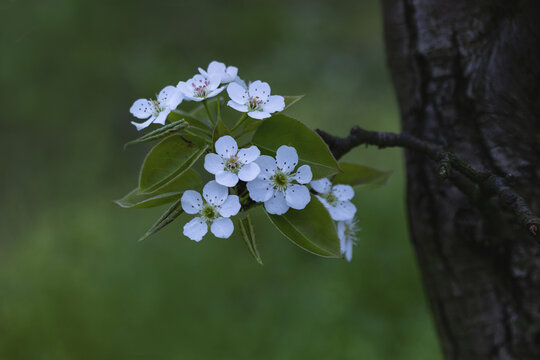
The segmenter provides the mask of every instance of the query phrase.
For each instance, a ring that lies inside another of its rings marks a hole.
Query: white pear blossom
[[[271,90],[268,83],[257,80],[257,81],[250,83],[247,89],[241,85],[235,82],[230,83],[227,87],[227,91],[231,99],[227,104],[229,106],[240,112],[247,112],[248,116],[255,119],[262,119],[270,117],[272,113],[282,111],[285,106],[284,97],[277,95],[271,95]]]
[[[276,159],[265,155],[260,156],[256,161],[260,168],[260,173],[256,179],[247,183],[247,187],[251,199],[257,202],[263,202],[267,212],[271,214],[281,215],[287,212],[290,207],[294,209],[304,209],[311,199],[310,193],[308,189],[304,184],[308,184],[312,178],[312,173],[309,165],[303,165],[299,167],[297,171],[293,173],[298,163],[298,156],[295,148],[284,145],[279,147],[276,153]]]
[[[345,256],[346,260],[350,262],[352,259],[353,249],[353,245],[356,245],[357,239],[357,233],[360,229],[357,225],[357,221],[354,219],[350,219],[345,221],[337,221],[337,227],[338,237],[340,240],[340,244],[341,254]]]
[[[177,87],[181,92],[185,98],[194,101],[199,102],[208,98],[213,97],[217,95],[225,89],[225,86],[219,87],[222,78],[218,75],[214,75],[210,74],[206,76],[198,74],[192,78],[185,82],[181,80],[178,84]]]
[[[257,146],[252,146],[238,150],[238,145],[233,137],[227,135],[219,138],[215,143],[215,149],[218,154],[210,153],[205,156],[204,167],[209,173],[214,174],[218,184],[230,187],[235,186],[239,180],[247,182],[254,180],[260,174],[260,168],[254,161],[260,156],[260,152]]]
[[[197,214],[196,217],[184,225],[183,230],[183,234],[193,240],[200,241],[207,232],[209,226],[212,233],[219,238],[229,238],[234,229],[233,223],[229,217],[236,215],[241,207],[238,196],[228,194],[228,188],[219,184],[215,181],[210,181],[203,188],[203,199],[198,191],[190,190],[185,191],[181,199],[182,209],[189,214]]]
[[[175,86],[167,86],[162,89],[158,95],[156,100],[150,99],[139,99],[134,102],[130,109],[130,113],[134,115],[136,118],[143,119],[149,119],[142,123],[131,122],[139,131],[147,127],[153,123],[164,125],[166,121],[168,114],[178,106],[182,101],[182,94]]]
[[[317,180],[311,181],[311,188],[320,194],[316,196],[327,209],[329,212],[333,220],[338,221],[348,220],[353,218],[357,210],[354,204],[350,201],[354,196],[354,189],[349,185],[335,185],[333,186],[329,179],[325,178]]]
[[[206,70],[199,68],[199,72],[204,76],[208,78],[208,77],[216,75],[220,77],[220,83],[223,84],[229,83],[236,80],[238,71],[238,68],[233,66],[227,66],[223,63],[216,61],[212,61]]]

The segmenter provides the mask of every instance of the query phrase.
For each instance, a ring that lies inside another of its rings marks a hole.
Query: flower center
[[[288,186],[289,182],[289,178],[288,175],[278,170],[276,170],[275,174],[269,179],[274,182],[274,189],[281,190],[285,190]]]
[[[239,158],[235,155],[232,156],[226,160],[225,166],[225,170],[228,171],[232,172],[236,174],[239,171],[243,164],[239,161]]]
[[[207,96],[208,91],[207,88],[210,84],[208,80],[203,80],[205,81],[200,80],[198,86],[194,81],[191,85],[193,88],[194,93],[195,97],[199,97],[203,98]]]
[[[337,197],[332,193],[334,192],[329,192],[326,197],[326,201],[332,206],[336,205],[338,201]]]
[[[218,217],[219,216],[214,206],[207,204],[206,204],[201,211],[200,214],[206,221],[212,221]]]
[[[259,110],[260,106],[263,102],[258,96],[253,97],[252,95],[248,100],[248,106],[250,110]]]
[[[164,107],[162,107],[159,100],[151,100],[152,106],[153,104],[154,111],[154,115],[157,116],[160,112],[164,110]]]

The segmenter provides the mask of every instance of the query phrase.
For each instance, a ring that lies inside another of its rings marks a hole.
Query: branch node
[[[451,175],[451,162],[449,154],[446,152],[442,152],[439,157],[439,164],[438,173],[440,178],[442,179],[446,179],[450,177]]]
[[[529,230],[532,236],[536,236],[538,232],[538,226],[535,224],[529,224]]]

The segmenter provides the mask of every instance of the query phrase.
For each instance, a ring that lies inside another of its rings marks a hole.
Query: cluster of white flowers
[[[312,198],[306,185],[312,180],[312,174],[309,165],[302,165],[294,172],[298,162],[298,156],[295,148],[284,145],[277,149],[276,159],[269,156],[261,155],[259,150],[255,145],[239,150],[236,140],[230,136],[226,135],[218,139],[214,144],[216,153],[208,153],[204,160],[204,168],[210,173],[215,175],[215,179],[206,184],[203,190],[204,201],[199,193],[191,190],[184,192],[181,201],[184,212],[198,215],[185,225],[183,233],[192,240],[200,241],[207,232],[209,225],[211,231],[216,237],[227,238],[233,233],[234,226],[229,217],[237,215],[241,208],[241,204],[237,195],[229,195],[229,188],[235,187],[239,181],[245,181],[249,196],[254,202],[263,202],[267,213],[281,215],[287,212],[289,208],[300,210],[305,208]]]
[[[192,190],[185,191],[181,198],[182,209],[195,217],[183,226],[183,234],[192,240],[199,241],[210,231],[218,238],[229,238],[235,229],[231,218],[239,213],[243,205],[250,206],[257,202],[263,203],[268,214],[283,215],[290,209],[303,210],[311,200],[310,186],[318,200],[325,206],[333,220],[337,222],[337,230],[342,253],[349,262],[352,257],[352,250],[356,240],[357,225],[354,219],[356,208],[351,201],[354,196],[354,189],[348,185],[334,185],[326,178],[312,181],[313,175],[309,165],[298,166],[299,158],[295,147],[283,145],[277,149],[275,158],[262,154],[255,145],[240,149],[235,139],[230,135],[221,136],[214,144],[215,153],[207,153],[204,159],[204,169],[216,178],[204,186],[202,193]],[[164,125],[168,116],[183,100],[207,103],[207,99],[214,97],[226,90],[229,97],[228,106],[240,112],[244,113],[234,129],[248,116],[254,119],[260,120],[271,117],[273,113],[282,111],[285,106],[284,97],[271,94],[270,86],[265,82],[258,80],[248,84],[238,76],[238,69],[213,60],[205,70],[199,67],[199,72],[188,80],[178,82],[177,86],[170,85],[161,90],[155,99],[137,99],[129,110],[136,118],[146,120],[142,123],[132,122],[139,131],[154,123]],[[208,119],[213,122],[211,114]]]
[[[272,113],[282,111],[285,106],[284,97],[277,95],[271,95],[271,90],[268,83],[257,80],[246,85],[245,81],[238,77],[238,68],[226,65],[220,62],[212,61],[206,70],[199,68],[199,73],[186,81],[181,81],[175,86],[170,85],[161,90],[156,99],[138,99],[133,104],[130,111],[137,119],[146,119],[143,123],[131,122],[139,131],[154,123],[164,125],[168,114],[178,106],[184,100],[199,102],[213,97],[219,94],[226,88],[230,98],[227,105],[234,109],[245,113],[253,119],[262,119],[270,117]]]
[[[356,213],[356,207],[351,201],[354,196],[354,189],[349,185],[344,185],[340,184],[332,186],[331,180],[324,178],[323,179],[311,181],[311,186],[314,191],[318,193],[316,196],[329,212],[332,219],[337,222],[337,230],[340,241],[341,252],[349,262],[352,259],[353,245],[355,245],[357,238],[356,234],[359,229],[357,226],[357,222],[354,217]]]

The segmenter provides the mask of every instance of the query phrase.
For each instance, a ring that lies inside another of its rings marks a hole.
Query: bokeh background
[[[384,57],[380,5],[378,1],[217,1],[5,0],[0,3],[0,82],[2,87],[0,125],[0,359],[440,359],[440,352],[408,237],[404,207],[404,174],[402,153],[397,150],[356,149],[345,159],[395,171],[387,188],[358,192],[355,201],[363,230],[352,263],[315,257],[294,246],[273,228],[261,211],[254,214],[260,250],[266,265],[258,266],[236,234],[227,240],[208,237],[198,244],[180,235],[184,217],[143,243],[136,241],[164,209],[123,210],[112,203],[136,185],[139,165],[148,146],[123,149],[123,143],[137,136],[128,111],[133,99],[151,96],[165,86],[188,78],[214,59],[238,66],[242,78],[269,81],[275,94],[307,96],[288,112],[309,125],[343,135],[354,124],[377,130],[399,131],[398,111]]]

